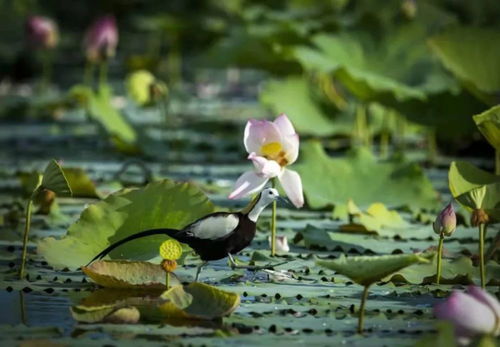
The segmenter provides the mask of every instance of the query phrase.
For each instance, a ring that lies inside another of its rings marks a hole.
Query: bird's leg
[[[287,263],[287,261],[282,262],[278,263],[270,263],[266,265],[260,266],[244,265],[240,265],[236,263],[233,257],[230,253],[228,253],[228,257],[230,261],[232,270],[233,269],[246,269],[255,271],[260,270],[271,269],[277,266],[282,265]]]
[[[201,263],[197,268],[195,279],[195,282],[198,282],[199,277],[201,270],[201,269],[209,262],[205,261]]]

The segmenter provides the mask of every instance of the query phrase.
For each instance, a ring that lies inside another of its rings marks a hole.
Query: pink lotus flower
[[[447,236],[449,236],[455,231],[457,222],[455,212],[452,204],[450,203],[445,207],[437,217],[433,224],[433,228],[436,234],[440,234],[442,233]]]
[[[96,20],[89,29],[85,37],[84,43],[87,59],[92,62],[96,62],[104,60],[114,56],[118,41],[118,31],[114,17],[110,15],[104,16]]]
[[[249,120],[246,126],[244,136],[244,144],[246,149],[249,154],[248,159],[252,160],[254,166],[254,170],[243,173],[237,180],[233,191],[229,196],[230,199],[234,199],[249,195],[261,190],[265,185],[269,179],[277,177],[290,200],[295,206],[299,208],[303,206],[304,202],[301,178],[298,173],[286,168],[289,165],[294,163],[298,157],[299,149],[299,137],[289,119],[285,114],[281,114],[274,122],[263,120]]]
[[[40,16],[32,16],[27,19],[26,25],[26,33],[28,42],[35,48],[48,49],[54,48],[57,44],[58,40],[58,31],[55,22],[48,18]]]
[[[500,304],[497,299],[479,287],[473,286],[469,286],[467,292],[454,291],[451,295],[445,302],[438,304],[434,307],[434,313],[437,318],[449,321],[454,325],[456,335],[463,342],[476,335],[485,334],[490,334],[497,337],[500,333]]]

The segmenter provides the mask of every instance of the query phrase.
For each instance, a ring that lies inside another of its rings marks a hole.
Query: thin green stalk
[[[179,45],[178,35],[172,34],[170,42],[170,46],[169,48],[167,61],[169,73],[169,82],[171,85],[175,85],[182,80],[182,57],[180,49],[180,43]]]
[[[83,84],[88,87],[92,87],[93,80],[92,82],[92,80],[94,68],[94,64],[87,60],[86,64],[85,65],[83,79]]]
[[[484,240],[485,236],[486,226],[484,223],[480,223],[482,224],[479,224],[479,255],[480,259],[479,259],[481,282],[481,287],[484,289],[486,285],[486,278],[484,258]]]
[[[277,207],[277,203],[275,200],[272,204],[272,210],[271,231],[271,256],[275,256],[276,252],[276,223]],[[276,179],[274,178],[270,181],[272,181],[272,187],[275,188],[276,184]]]
[[[23,244],[22,257],[21,266],[19,274],[19,278],[23,280],[25,273],[25,267],[27,250],[28,236],[30,230],[31,218],[32,209],[33,203],[32,198],[30,198],[27,205],[26,211],[25,222],[25,226],[23,238]]]
[[[442,233],[441,232],[440,236],[438,248],[437,261],[437,274],[436,283],[439,284],[440,284],[441,274],[441,270],[442,254],[443,248],[444,234]]]
[[[433,165],[436,163],[437,155],[437,149],[436,132],[434,128],[430,128],[427,134],[427,143],[428,155],[428,159],[431,165]]]
[[[364,329],[364,320],[365,308],[366,302],[368,295],[369,286],[365,286],[363,290],[359,312],[358,323],[358,328],[357,330],[359,334],[362,334]]]
[[[400,151],[404,153],[406,148],[405,138],[406,128],[406,120],[403,116],[399,115],[398,115],[396,119],[396,124],[398,137],[397,146]]]
[[[166,288],[167,290],[170,289],[170,272],[166,272]]]
[[[48,51],[44,51],[42,54],[42,77],[40,85],[40,91],[43,93],[45,90],[50,84],[51,77],[52,71],[52,64],[51,53]]]
[[[389,135],[390,137],[389,128],[389,121],[390,113],[386,112],[383,117],[383,126],[380,139],[380,157],[384,159],[388,157],[389,153]]]
[[[108,68],[108,64],[106,60],[105,60],[101,62],[99,66],[99,87],[101,88],[107,85]]]
[[[496,149],[495,152],[495,171],[497,175],[500,175],[500,150],[498,149]]]

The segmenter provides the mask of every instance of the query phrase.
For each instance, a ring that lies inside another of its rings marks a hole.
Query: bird
[[[202,268],[210,261],[222,259],[228,256],[233,268],[262,269],[267,267],[257,267],[237,265],[232,255],[237,253],[249,246],[256,234],[256,223],[263,210],[271,203],[279,200],[289,204],[285,198],[281,197],[275,188],[264,188],[251,203],[239,212],[215,212],[200,218],[181,229],[173,229],[163,228],[147,230],[131,235],[109,246],[94,257],[87,265],[88,266],[93,262],[104,257],[117,247],[136,239],[154,235],[166,235],[182,243],[189,245],[202,260],[196,271],[195,282],[197,282]],[[276,266],[281,264],[273,264]]]

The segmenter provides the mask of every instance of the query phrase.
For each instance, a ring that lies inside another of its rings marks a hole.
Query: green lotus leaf
[[[60,196],[70,196],[72,193],[71,189],[66,178],[63,170],[56,160],[52,160],[47,166],[44,171],[42,180],[40,188],[49,190],[55,193]]]
[[[73,97],[81,101],[86,107],[89,117],[102,126],[111,141],[117,149],[125,153],[138,153],[138,135],[134,128],[127,122],[122,114],[113,107],[111,102],[112,96],[112,90],[108,87],[101,87],[97,93],[85,86],[74,86],[70,92]]]
[[[329,158],[319,142],[308,142],[303,145],[301,151],[301,163],[294,167],[301,174],[305,195],[310,208],[321,208],[333,205],[344,204],[351,198],[363,208],[375,202],[380,202],[390,207],[408,206],[414,209],[422,208],[431,209],[437,207],[437,193],[420,167],[416,164],[393,160],[381,162],[371,153],[367,150],[362,148],[349,153],[346,158]]]
[[[468,86],[476,92],[484,93],[488,102],[494,102],[495,94],[500,91],[500,48],[497,43],[500,41],[500,35],[499,30],[469,27],[456,27],[432,38],[429,42],[431,48],[437,55],[445,67],[448,69]]]
[[[317,101],[312,94],[312,84],[308,82],[306,78],[302,77],[290,77],[284,80],[272,80],[266,84],[260,95],[260,101],[265,105],[270,107],[275,114],[286,113],[293,123],[299,133],[320,136],[327,136],[340,133],[350,133],[352,130],[352,122],[350,117],[342,117],[338,115],[335,117],[331,117],[322,109]]]
[[[109,245],[135,233],[149,229],[164,228],[180,229],[199,218],[214,211],[214,206],[197,187],[189,183],[179,183],[169,180],[162,180],[150,184],[141,189],[123,190],[112,194],[102,201],[91,205],[83,211],[78,221],[71,225],[66,236],[60,239],[49,237],[42,239],[38,244],[38,251],[52,267],[76,269],[87,263],[96,255]],[[158,249],[160,245],[167,237],[159,236],[153,236],[133,241],[118,248],[111,253],[112,258],[128,258],[140,260],[148,260],[158,256]]]
[[[337,260],[320,260],[316,261],[317,264],[332,270],[349,278],[356,283],[364,286],[368,286],[382,279],[387,276],[396,272],[413,264],[429,262],[428,255],[416,254],[405,254],[393,255],[371,256],[346,257],[343,253]]]
[[[96,261],[88,266],[82,267],[82,271],[95,282],[103,287],[112,288],[134,288],[161,289],[165,288],[165,272],[160,265],[147,262],[129,261]],[[179,282],[175,276],[171,276],[171,280],[172,284],[178,284]]]
[[[477,126],[483,135],[494,148],[498,151],[500,151],[500,104],[482,113],[474,116],[473,118]]]
[[[95,198],[99,197],[99,194],[94,183],[83,169],[79,168],[64,168],[63,171],[66,178],[71,189],[73,197],[84,197]]]
[[[485,191],[481,201],[482,205],[478,207],[485,209],[490,215],[497,219],[500,219],[500,176],[491,173],[480,169],[471,164],[466,162],[457,161],[451,163],[448,175],[450,191],[453,197],[469,210],[477,208],[475,199],[473,197],[478,190],[484,187]]]
[[[117,310],[117,308],[113,305],[104,305],[106,306],[89,307],[83,306],[79,306],[71,307],[70,310],[72,316],[76,321],[86,323],[94,323],[103,321],[105,317]]]
[[[238,294],[218,289],[218,288],[203,283],[193,282],[186,286],[175,286],[162,294],[161,298],[168,301],[159,308],[167,316],[172,317],[179,313],[179,309],[183,313],[180,318],[203,319],[212,319],[224,317],[232,313],[240,305],[240,298]]]

